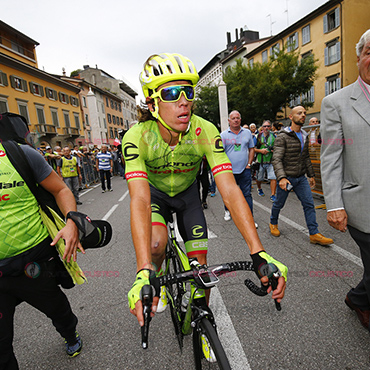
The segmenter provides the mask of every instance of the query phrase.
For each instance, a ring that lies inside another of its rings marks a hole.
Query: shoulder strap
[[[12,140],[4,141],[2,143],[6,151],[8,157],[10,161],[17,171],[21,176],[24,180],[29,188],[44,211],[50,217],[51,215],[48,206],[58,213],[58,215],[64,219],[64,215],[60,210],[52,194],[51,194],[41,186],[38,186],[31,167],[27,157],[23,151],[20,147],[16,142]]]

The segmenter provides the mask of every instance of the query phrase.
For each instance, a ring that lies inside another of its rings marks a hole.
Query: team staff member
[[[71,155],[71,149],[67,146],[63,148],[63,157],[58,161],[57,166],[57,171],[60,177],[62,177],[64,181],[69,188],[72,192],[74,196],[77,205],[81,205],[83,203],[79,201],[79,180],[83,179],[81,178],[80,168],[77,163],[77,158]]]
[[[0,370],[18,370],[18,364],[12,348],[14,328],[13,320],[16,306],[23,302],[27,302],[50,318],[57,331],[66,341],[67,354],[72,357],[80,354],[82,347],[81,337],[76,333],[77,318],[72,311],[67,298],[57,284],[55,277],[55,260],[58,256],[55,247],[51,247],[61,238],[65,239],[66,249],[64,257],[70,262],[71,257],[76,258],[77,249],[84,251],[78,239],[79,235],[78,230],[74,222],[68,218],[65,226],[52,241],[41,219],[38,202],[20,175],[15,169],[8,157],[4,148],[0,142],[0,166],[2,170],[0,196],[2,200],[0,210],[0,271]],[[50,192],[55,198],[64,216],[70,211],[76,211],[76,204],[73,194],[37,151],[27,145],[21,145],[22,149],[29,160],[35,178],[38,184]],[[40,276],[33,278],[25,274],[33,269],[40,272]],[[2,185],[17,183],[16,187]]]
[[[102,193],[106,193],[105,178],[107,182],[107,187],[108,191],[113,191],[111,187],[111,176],[113,169],[113,158],[110,152],[107,151],[107,147],[106,145],[102,145],[101,147],[101,151],[96,155],[96,167],[100,174],[101,183],[102,189]]]
[[[131,230],[136,254],[137,270],[136,280],[128,295],[131,312],[136,315],[140,325],[143,325],[142,305],[139,296],[142,286],[149,283],[149,270],[158,270],[163,262],[167,235],[166,226],[171,210],[176,211],[179,230],[184,241],[188,256],[197,257],[201,264],[206,263],[207,245],[207,229],[195,180],[203,155],[205,155],[215,176],[216,183],[225,204],[230,211],[234,221],[247,243],[256,267],[265,262],[274,260],[266,254],[257,233],[250,209],[232,174],[231,165],[223,149],[220,136],[214,125],[192,114],[193,101],[195,96],[194,88],[199,78],[193,63],[187,58],[179,54],[162,54],[149,57],[140,75],[140,79],[148,109],[140,119],[141,121],[128,131],[124,138],[123,149],[126,166],[126,177],[131,198]],[[285,289],[285,278],[280,277],[277,288],[272,295],[279,301],[283,298]],[[286,266],[274,261],[285,277],[287,271]],[[158,296],[153,301],[153,312],[157,310]],[[197,225],[196,236],[192,232],[192,228]],[[268,277],[263,277],[264,282]]]

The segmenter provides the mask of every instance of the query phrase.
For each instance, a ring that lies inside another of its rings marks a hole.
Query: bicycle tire
[[[196,370],[214,369],[225,370],[231,370],[231,367],[223,347],[220,341],[215,328],[207,318],[203,318],[193,330],[193,346],[195,366]],[[210,344],[216,358],[217,362],[210,362],[206,360],[203,353],[202,344],[202,340],[201,335],[203,334],[207,339],[209,344]]]
[[[182,319],[181,302],[184,292],[183,283],[175,283],[170,285],[166,286],[166,289],[168,298],[168,302],[170,309],[171,317],[179,344],[181,350],[183,344],[183,335],[181,327],[182,325]],[[172,274],[176,273],[181,272],[179,260],[171,245],[172,241],[169,239],[167,244],[166,261],[166,266],[168,266],[167,273]]]

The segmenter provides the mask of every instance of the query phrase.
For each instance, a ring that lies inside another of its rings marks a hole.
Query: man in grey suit
[[[344,232],[348,229],[352,237],[360,248],[364,269],[363,277],[357,287],[350,290],[345,299],[345,303],[356,312],[362,325],[369,330],[370,304],[370,188],[369,184],[370,172],[370,152],[369,148],[370,136],[370,28],[361,37],[356,47],[359,76],[356,82],[324,98],[321,107],[321,135],[322,139],[321,156],[321,171],[324,195],[327,207],[327,218],[330,225],[336,229]]]

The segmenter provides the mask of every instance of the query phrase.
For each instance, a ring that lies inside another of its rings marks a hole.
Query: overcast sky
[[[276,34],[295,22],[326,2],[326,0],[167,0],[148,1],[144,0],[66,0],[62,1],[48,0],[2,0],[0,18],[4,22],[41,44],[36,49],[39,68],[53,74],[61,74],[64,67],[67,75],[87,64],[93,67],[97,66],[116,78],[126,80],[142,96],[138,75],[145,61],[149,55],[162,52],[179,53],[185,55],[191,59],[199,70],[219,52],[226,48],[226,33],[231,32],[231,40],[235,41],[235,28],[241,29],[246,25],[249,30],[258,31],[261,38]]]

